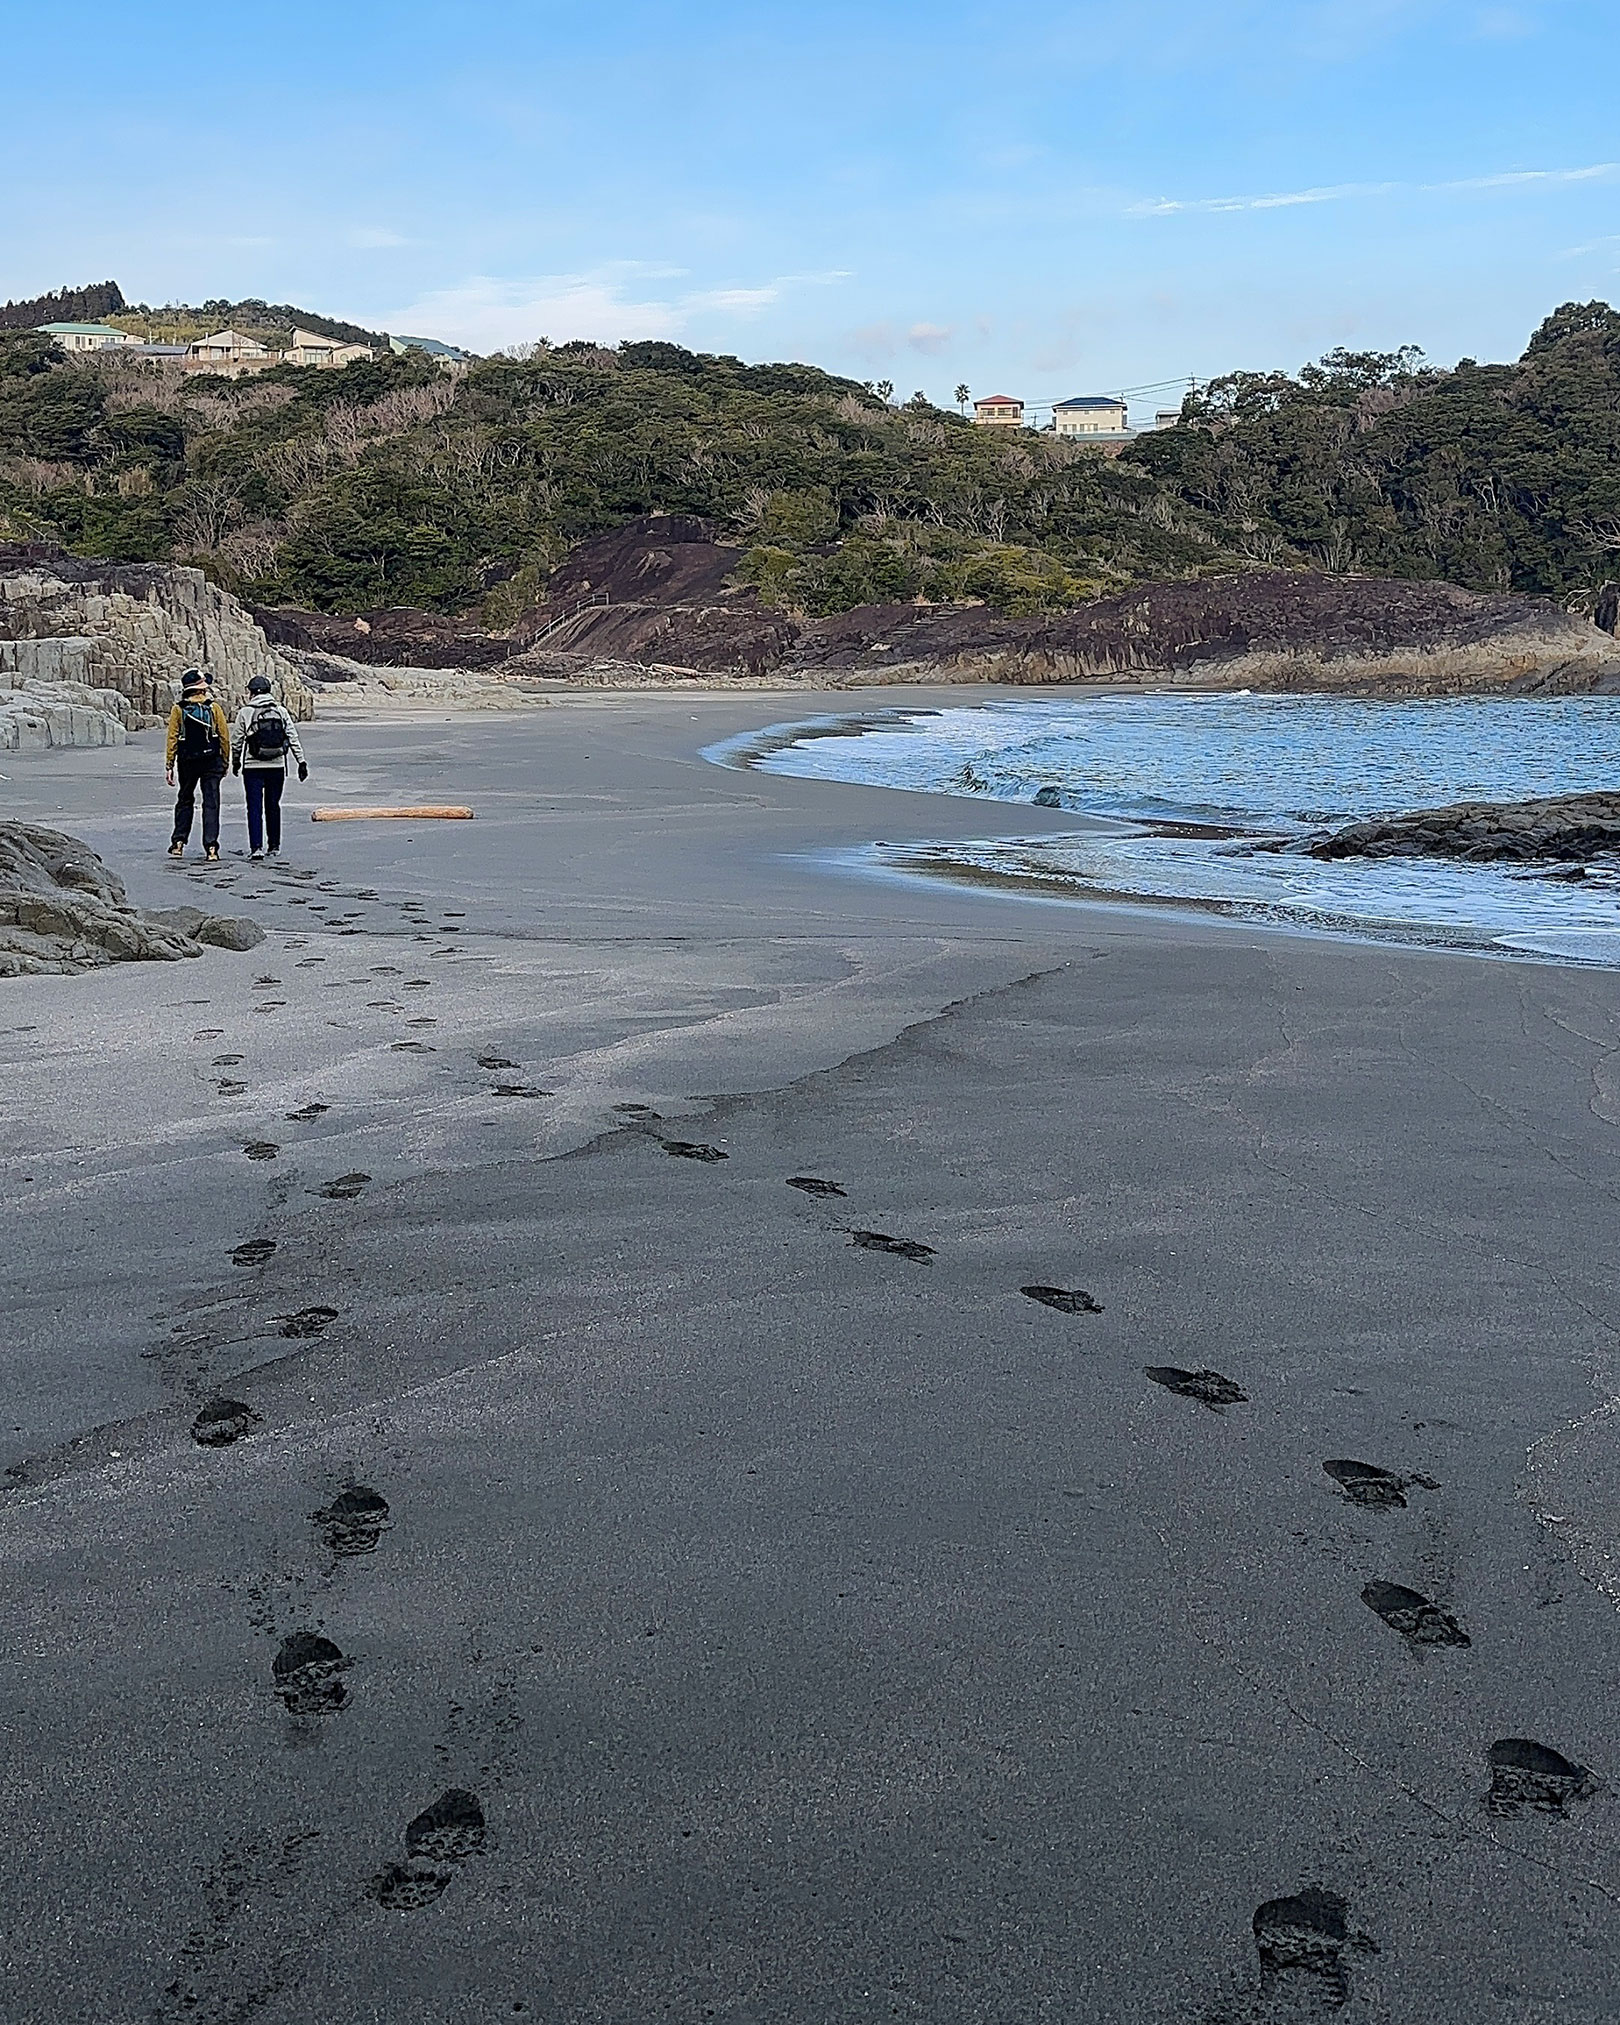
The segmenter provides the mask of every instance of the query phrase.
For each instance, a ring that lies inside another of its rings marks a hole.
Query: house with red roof
[[[974,420],[976,425],[1018,428],[1024,426],[1024,402],[1018,398],[998,394],[974,400]]]

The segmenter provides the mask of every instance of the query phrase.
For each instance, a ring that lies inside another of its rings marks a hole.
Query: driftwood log
[[[475,814],[471,807],[452,805],[396,806],[320,807],[311,811],[311,821],[316,822],[381,819],[472,820]]]

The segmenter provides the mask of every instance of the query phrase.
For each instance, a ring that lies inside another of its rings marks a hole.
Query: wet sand
[[[712,768],[697,749],[799,706],[734,696],[595,698],[505,718],[316,724],[283,868],[169,866],[154,744],[11,763],[8,808],[85,836],[154,904],[215,885],[270,932],[258,951],[3,986],[6,1570],[4,2008],[23,2020],[870,2021],[1601,2020],[1620,2008],[1620,1769],[1612,1420],[1620,993],[1615,974],[1390,950],[828,870],[814,853],[984,834],[984,806]],[[311,826],[319,801],[467,800],[474,824]],[[1027,834],[1076,819],[1024,809]]]

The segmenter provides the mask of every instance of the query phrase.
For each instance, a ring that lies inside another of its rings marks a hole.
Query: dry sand
[[[1620,981],[1614,974],[1356,946],[1216,923],[838,874],[816,852],[984,833],[984,806],[712,768],[700,746],[803,705],[734,696],[594,698],[497,718],[315,725],[282,868],[177,869],[162,859],[166,796],[153,743],[12,763],[8,810],[82,835],[153,905],[214,888],[270,931],[260,950],[0,986],[4,1201],[7,1853],[0,2008],[20,2020],[436,2024],[524,2016],[582,2025],[1372,2021],[1609,2020],[1620,2005],[1620,1768],[1612,1420]],[[474,824],[310,826],[319,801],[469,800]],[[1146,1371],[1216,1371],[1247,1396],[1216,1411]],[[240,1439],[200,1446],[192,1422],[211,1399],[239,1402]],[[1021,1295],[1028,1284],[1089,1292],[1102,1311],[1069,1313]],[[1378,1464],[1398,1485],[1329,1475],[1340,1459]],[[1076,822],[1031,808],[1026,833]]]

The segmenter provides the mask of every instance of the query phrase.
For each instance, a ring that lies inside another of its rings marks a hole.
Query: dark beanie
[[[252,677],[247,685],[249,693],[257,695],[269,694],[273,686],[269,677],[261,673]]]

